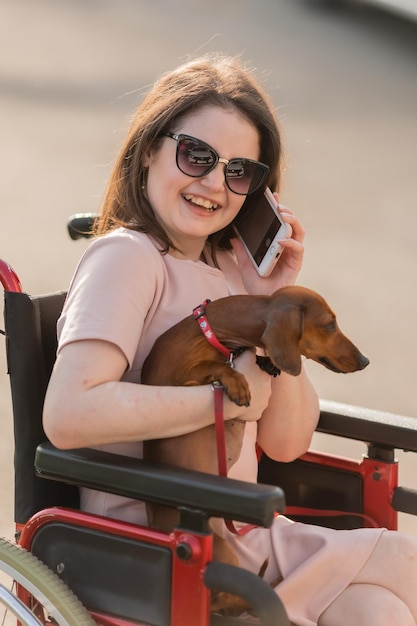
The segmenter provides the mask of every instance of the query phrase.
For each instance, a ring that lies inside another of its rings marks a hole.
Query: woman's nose
[[[203,177],[202,176],[201,183],[205,186],[213,190],[223,190],[225,183],[225,165],[220,162],[216,164],[216,167]]]

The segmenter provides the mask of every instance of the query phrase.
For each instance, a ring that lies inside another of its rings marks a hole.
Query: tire
[[[49,624],[48,617],[54,618],[52,623],[62,626],[95,626],[95,622],[84,607],[72,592],[57,575],[31,553],[0,537],[0,569],[10,580],[19,584],[19,594],[15,585],[6,587],[0,584],[1,595],[0,600],[7,612],[13,614],[25,626],[33,626],[37,624]],[[23,604],[22,599],[28,596],[30,601]],[[4,581],[5,576],[1,575],[0,583]]]

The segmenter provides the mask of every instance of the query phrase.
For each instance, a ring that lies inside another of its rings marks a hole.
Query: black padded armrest
[[[165,465],[147,462],[133,458],[87,448],[74,450],[58,450],[48,442],[38,446],[35,459],[35,466],[38,476],[132,498],[176,507],[180,506],[203,511],[209,516],[221,517],[266,527],[271,525],[275,512],[283,512],[285,505],[284,495],[282,490],[274,486],[254,484]]]
[[[324,400],[320,401],[321,414],[317,431],[375,444],[387,447],[417,452],[417,419],[413,417],[408,417],[381,411],[368,409],[361,407]]]

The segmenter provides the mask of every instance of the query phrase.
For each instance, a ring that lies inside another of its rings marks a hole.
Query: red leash
[[[212,387],[214,394],[214,402],[215,424],[216,440],[218,463],[218,471],[220,476],[227,477],[227,471],[226,448],[224,423],[223,400],[224,389],[219,381],[212,382]],[[211,327],[206,316],[206,307],[210,302],[209,298],[193,310],[193,315],[208,342],[226,357],[228,364],[233,368],[234,351],[230,350],[219,341]],[[225,520],[226,527],[234,534],[243,535],[256,526],[251,525],[247,525],[239,529],[237,529],[231,520]]]
[[[351,516],[359,518],[367,524],[367,527],[375,528],[379,528],[380,526],[371,516],[361,513],[346,511],[326,509],[318,509],[300,506],[292,506],[290,505],[286,507],[284,514],[290,517],[297,517],[301,516],[312,517],[334,517]]]
[[[223,406],[223,396],[224,392],[223,387],[220,382],[216,381],[211,385],[214,393],[214,404],[215,424],[216,440],[218,463],[218,467],[219,475],[222,476],[227,477],[226,447],[225,436]]]
[[[227,478],[226,442],[225,444],[224,414],[223,411],[223,398],[224,392],[223,387],[220,382],[216,381],[211,385],[214,393],[214,402],[215,424],[216,440],[218,463],[218,467],[219,475]],[[238,535],[244,535],[252,529],[257,526],[249,524],[237,529],[232,520],[225,519],[225,524],[229,531]]]

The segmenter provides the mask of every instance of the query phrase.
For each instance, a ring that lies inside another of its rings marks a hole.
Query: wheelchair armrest
[[[267,527],[271,525],[275,512],[283,512],[286,505],[283,492],[279,487],[249,483],[166,465],[148,462],[142,460],[88,448],[73,450],[58,450],[48,442],[38,445],[35,458],[35,468],[38,476],[49,479],[173,507],[203,511],[207,517],[215,516]]]
[[[404,416],[326,400],[320,400],[321,413],[317,431],[324,433],[340,436],[390,448],[417,452],[417,422],[416,418]]]

